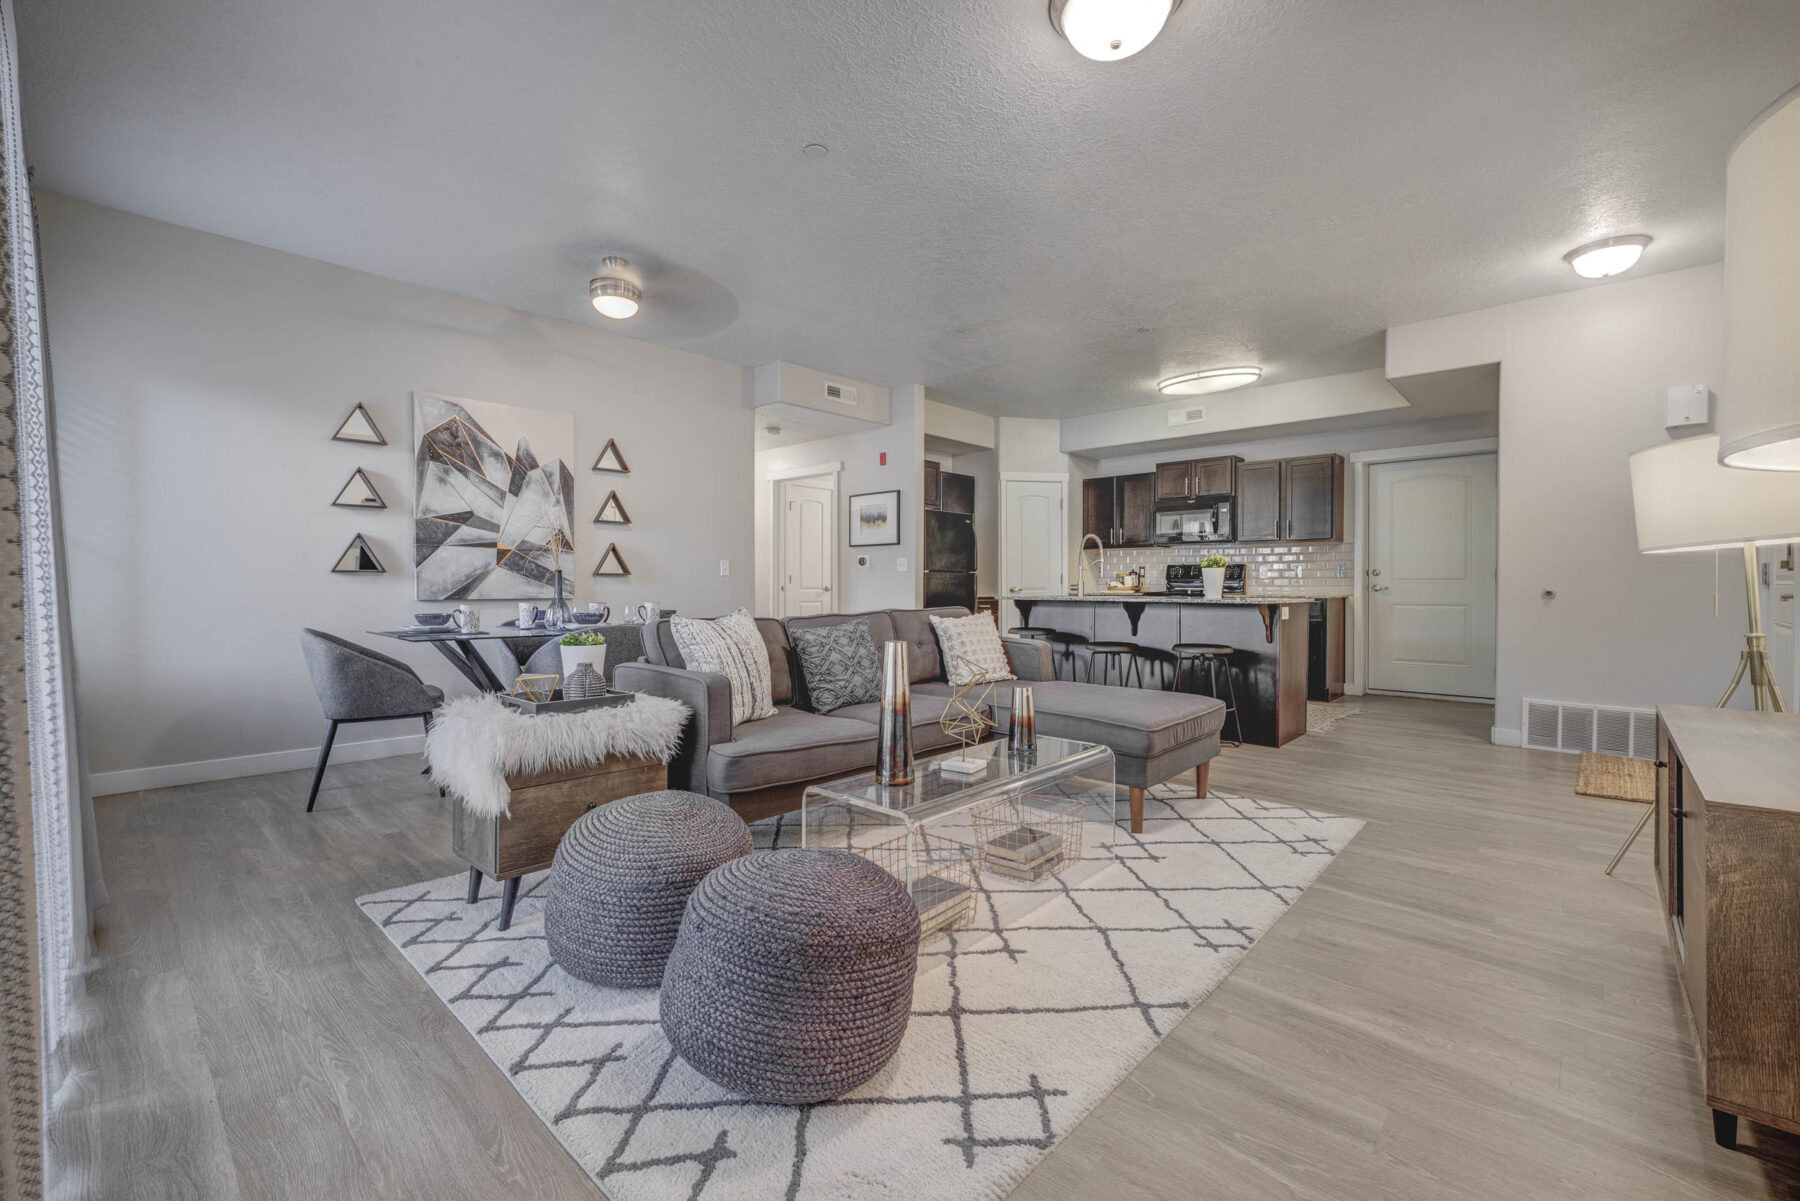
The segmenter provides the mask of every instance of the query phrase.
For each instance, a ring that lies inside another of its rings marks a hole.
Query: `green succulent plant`
[[[1204,568],[1223,568],[1228,566],[1228,560],[1223,554],[1215,552],[1205,556],[1200,564]]]
[[[581,631],[565,634],[560,641],[560,645],[569,646],[593,646],[606,644],[605,636],[596,632]]]

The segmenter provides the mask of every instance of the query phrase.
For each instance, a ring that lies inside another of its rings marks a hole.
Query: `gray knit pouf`
[[[724,804],[696,793],[668,790],[628,797],[600,806],[576,820],[557,847],[547,887],[544,925],[549,954],[572,977],[612,987],[653,988],[662,981],[665,963],[676,939],[689,894],[714,867],[751,852],[752,838],[743,820]]]
[[[787,1104],[813,1103],[839,1096],[874,1076],[896,1052],[909,1020],[920,933],[918,909],[903,883],[865,858],[840,850],[793,849],[762,852],[728,862],[707,876],[691,897],[663,979],[660,1009],[663,1031],[676,1051],[704,1076],[723,1087],[754,1099]]]

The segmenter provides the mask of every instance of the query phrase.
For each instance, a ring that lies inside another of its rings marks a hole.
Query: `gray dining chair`
[[[307,800],[306,811],[312,812],[339,724],[420,717],[429,733],[434,712],[444,699],[443,689],[424,683],[413,669],[401,661],[327,633],[305,628],[301,636],[301,646],[312,682],[328,724]]]

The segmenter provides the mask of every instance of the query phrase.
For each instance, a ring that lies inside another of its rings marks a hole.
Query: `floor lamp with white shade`
[[[1800,472],[1753,470],[1722,466],[1718,460],[1720,438],[1706,435],[1673,441],[1630,455],[1630,471],[1639,551],[1647,554],[1742,549],[1747,597],[1747,633],[1736,671],[1718,704],[1725,708],[1741,684],[1748,682],[1756,709],[1786,712],[1786,704],[1768,657],[1762,623],[1756,549],[1758,545],[1800,542]],[[1605,871],[1610,875],[1654,812],[1653,806],[1633,829]]]

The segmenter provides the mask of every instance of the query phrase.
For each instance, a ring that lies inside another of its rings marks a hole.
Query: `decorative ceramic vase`
[[[1033,753],[1037,748],[1034,700],[1030,687],[1013,687],[1011,697],[1008,748],[1010,754],[1019,755]]]
[[[583,700],[602,695],[606,692],[606,683],[598,673],[594,664],[583,662],[574,667],[573,671],[565,671],[562,683],[563,698],[567,700]]]
[[[881,785],[904,785],[913,783],[914,767],[910,705],[910,688],[906,644],[901,641],[887,641],[884,645],[883,667],[878,728],[877,780]]]
[[[602,643],[595,645],[560,645],[559,649],[563,675],[565,679],[573,674],[578,666],[584,664],[591,666],[592,670],[603,677],[606,652],[606,645]]]
[[[1203,595],[1209,599],[1217,599],[1223,595],[1226,567],[1202,567]]]

